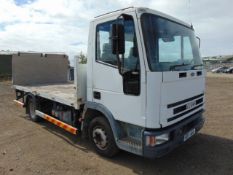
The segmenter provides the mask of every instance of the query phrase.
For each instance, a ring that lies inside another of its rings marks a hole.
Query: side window
[[[140,95],[140,63],[138,53],[137,41],[136,36],[134,22],[132,17],[128,17],[128,18],[124,20],[125,40],[125,44],[124,63],[124,68],[125,72],[123,75],[123,90],[125,94],[130,95]]]
[[[128,71],[139,71],[140,69],[138,53],[138,51],[136,39],[135,29],[133,20],[128,20],[124,22],[125,34],[125,46],[124,63],[124,68]]]
[[[123,23],[124,24],[125,46],[125,52],[124,54],[120,54],[121,65],[123,70],[124,70],[122,77],[123,77],[123,91],[125,94],[132,95],[139,95],[140,93],[140,63],[138,53],[137,41],[135,32],[135,28],[133,19],[131,16],[127,16],[123,21],[117,21]],[[117,66],[117,56],[114,54],[112,54],[111,35],[111,30],[112,24],[116,22],[116,21],[110,21],[108,22],[102,23],[97,25],[96,32],[96,61],[99,62],[109,64],[107,65]]]
[[[96,51],[97,55],[96,56],[96,60],[99,61],[113,65],[117,65],[117,60],[116,55],[112,54],[110,35],[111,35],[111,26],[113,22],[113,21],[109,22],[108,22],[100,24],[97,26],[96,41]]]

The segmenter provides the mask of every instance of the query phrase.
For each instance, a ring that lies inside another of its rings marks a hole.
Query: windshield
[[[197,44],[197,40],[192,29],[185,26],[161,17],[154,15],[145,13],[141,17],[142,27],[145,44],[149,66],[152,71],[164,71],[185,70],[198,69],[202,69],[202,61],[199,52],[199,48]]]

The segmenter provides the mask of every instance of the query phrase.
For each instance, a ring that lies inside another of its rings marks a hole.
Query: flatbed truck
[[[95,149],[100,155],[111,157],[117,154],[120,149],[149,158],[154,158],[164,156],[176,147],[185,142],[194,135],[203,127],[204,121],[203,113],[205,108],[205,73],[199,51],[198,41],[195,35],[193,26],[175,18],[160,12],[146,8],[136,7],[130,7],[101,15],[95,18],[90,22],[88,44],[87,65],[81,65],[76,61],[74,83],[68,82],[66,78],[67,56],[63,55],[55,59],[52,54],[40,54],[37,59],[30,59],[30,54],[20,53],[13,57],[13,86],[16,92],[16,103],[25,108],[31,119],[36,122],[44,119],[60,127],[73,134],[88,138]]]

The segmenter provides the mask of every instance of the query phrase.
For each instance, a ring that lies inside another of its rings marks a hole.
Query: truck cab
[[[128,8],[96,17],[90,24],[88,49],[87,90],[87,101],[101,106],[109,111],[118,125],[125,130],[130,141],[123,147],[135,153],[151,157],[157,157],[170,150],[178,144],[174,142],[183,142],[185,134],[192,134],[196,132],[202,127],[204,120],[202,116],[204,108],[205,74],[202,64],[197,40],[192,26],[172,17],[156,11],[146,8]],[[141,144],[139,150],[129,147],[134,147],[134,141]],[[160,149],[164,147],[163,151],[156,151]],[[116,138],[117,142],[122,143],[117,140],[122,138]]]

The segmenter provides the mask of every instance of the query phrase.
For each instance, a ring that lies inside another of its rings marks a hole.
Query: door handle
[[[97,91],[94,91],[93,94],[94,98],[97,99],[101,99],[101,93]]]

